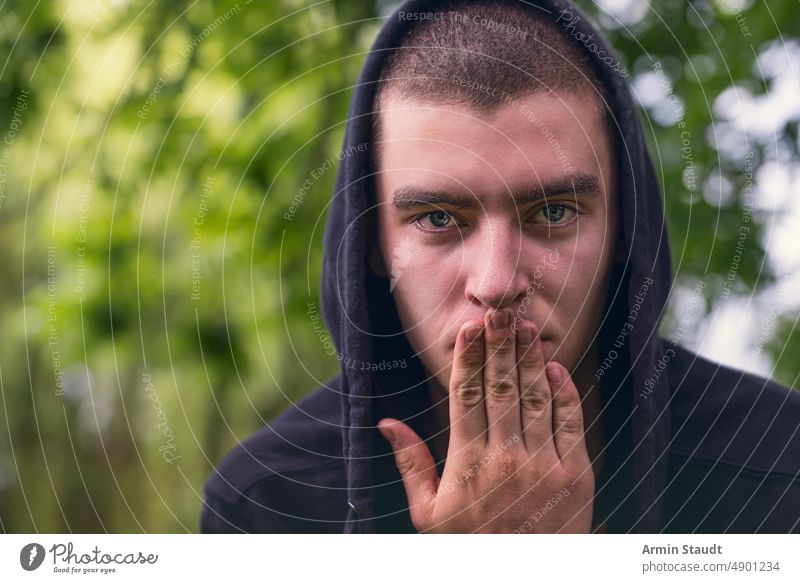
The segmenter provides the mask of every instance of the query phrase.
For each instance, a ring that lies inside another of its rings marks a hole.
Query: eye
[[[447,230],[448,226],[454,223],[454,218],[449,212],[438,210],[423,215],[416,219],[416,222],[422,230],[430,231]]]
[[[548,204],[539,209],[533,217],[543,216],[543,221],[533,221],[548,225],[565,225],[571,223],[577,214],[576,210],[564,204]]]

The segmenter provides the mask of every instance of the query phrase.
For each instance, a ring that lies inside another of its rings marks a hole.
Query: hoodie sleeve
[[[259,533],[263,534],[310,533],[342,533],[347,506],[343,490],[332,490],[310,484],[310,480],[326,480],[335,476],[341,481],[342,467],[330,465],[326,467],[311,468],[292,477],[272,475],[254,484],[241,493],[232,487],[218,491],[222,479],[211,479],[205,486],[205,499],[200,518],[200,533]]]
[[[269,508],[269,501],[265,499],[271,497],[260,494],[260,490],[269,488],[254,488],[252,492],[238,496],[236,501],[231,501],[229,496],[216,492],[213,486],[206,486],[205,491],[205,501],[201,512],[200,523],[200,532],[208,534],[224,534],[259,533],[266,534],[308,532],[309,528],[297,524],[297,520]],[[228,493],[233,493],[233,488]]]
[[[339,438],[339,394],[326,388],[321,388],[288,409],[272,422],[233,448],[216,467],[204,484],[204,502],[200,514],[200,532],[205,533],[302,533],[342,532],[347,509],[346,482]]]
[[[252,526],[236,504],[227,503],[224,498],[206,486],[205,491],[205,498],[200,517],[200,532],[206,534],[227,534],[252,532]]]

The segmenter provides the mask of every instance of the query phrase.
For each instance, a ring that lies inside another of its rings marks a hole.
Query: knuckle
[[[484,361],[484,357],[482,352],[474,351],[470,351],[461,355],[461,365],[470,370],[479,369],[483,365]]]
[[[487,382],[489,392],[492,396],[502,398],[512,397],[516,399],[517,393],[517,386],[510,377],[506,375],[503,377],[494,377],[490,378],[488,384]]]
[[[410,456],[404,454],[396,455],[396,465],[399,472],[402,476],[408,475],[413,473],[416,467],[415,459]]]
[[[465,457],[465,461],[462,465],[462,470],[461,475],[467,478],[470,478],[478,474],[482,465],[483,460],[482,456],[473,454],[466,458]]]
[[[571,381],[567,380],[557,389],[554,388],[554,396],[553,396],[556,406],[567,409],[580,406],[580,396],[577,390],[574,386],[571,386]]]
[[[490,356],[499,357],[504,357],[509,355],[516,349],[511,337],[504,337],[502,338],[490,343],[487,348]]]
[[[541,361],[543,357],[538,340],[535,340],[533,344],[524,349],[520,359],[520,366],[523,366],[529,369],[534,369],[543,368],[543,364]]]
[[[558,429],[565,432],[578,434],[583,431],[583,419],[578,409],[574,410],[566,413],[567,414],[557,416],[556,420]]]
[[[478,479],[482,472],[483,468],[482,460],[479,458],[468,458],[465,464],[460,465],[460,469],[456,486],[462,493],[467,494],[479,488],[480,480]]]
[[[482,370],[478,369],[462,369],[464,368],[455,370],[455,377],[457,386],[474,386],[481,387],[483,380]]]
[[[483,387],[478,382],[465,382],[460,384],[456,387],[455,394],[458,401],[465,405],[470,407],[479,405],[483,399]]]
[[[551,400],[550,393],[533,386],[527,389],[521,396],[521,406],[525,411],[534,412],[540,412],[545,410],[549,405]]]
[[[512,455],[504,453],[499,455],[496,460],[495,469],[496,476],[501,480],[505,480],[514,476],[519,469],[519,464],[516,458]]]
[[[471,443],[466,445],[457,452],[457,460],[455,463],[455,467],[460,468],[460,474],[471,468],[479,468],[484,457],[484,451],[482,447],[474,443]]]
[[[538,364],[537,362],[533,361],[526,355],[519,362],[518,367],[520,371],[533,378],[538,378],[544,376],[544,372]]]

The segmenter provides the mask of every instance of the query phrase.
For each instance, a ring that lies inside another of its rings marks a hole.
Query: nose
[[[465,248],[464,267],[467,271],[465,294],[467,300],[484,308],[496,308],[518,305],[524,297],[528,286],[528,281],[524,269],[525,259],[521,253],[521,234],[518,227],[491,221],[483,233],[475,232],[471,238],[470,245]]]

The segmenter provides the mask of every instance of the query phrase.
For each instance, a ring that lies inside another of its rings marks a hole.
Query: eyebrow
[[[564,194],[571,194],[587,196],[596,196],[600,194],[599,181],[595,176],[584,174],[574,174],[551,181],[537,184],[513,194],[514,202],[519,206]],[[476,196],[466,196],[454,194],[446,191],[432,191],[411,185],[399,187],[393,191],[393,206],[398,209],[403,210],[421,207],[440,206],[447,206],[457,208],[472,208],[482,206]]]

